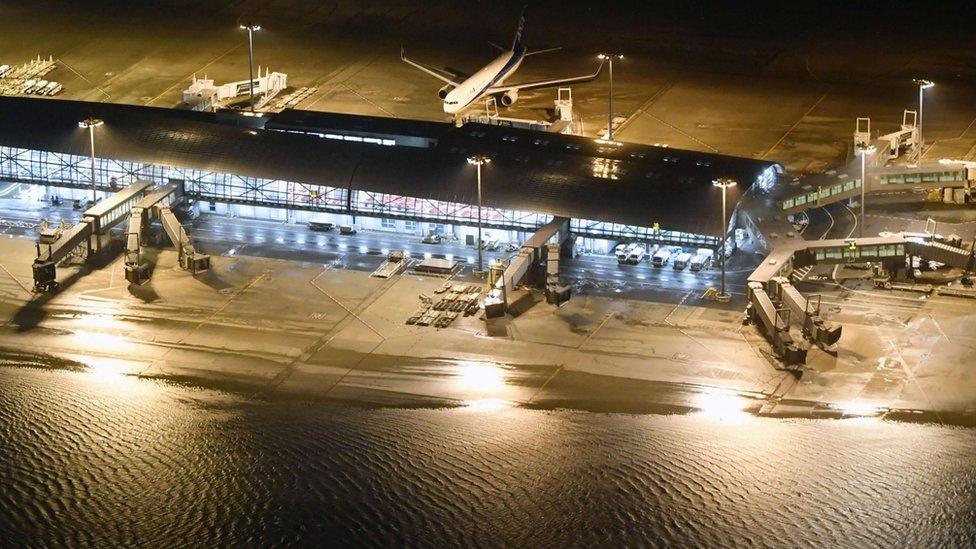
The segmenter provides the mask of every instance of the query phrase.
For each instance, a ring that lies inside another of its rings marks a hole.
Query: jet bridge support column
[[[784,277],[775,277],[770,280],[770,291],[779,298],[781,302],[788,306],[795,318],[802,319],[801,323],[803,335],[808,339],[822,347],[829,347],[835,344],[841,336],[842,326],[827,321],[820,316],[820,300],[818,295],[816,301],[806,298]]]
[[[569,300],[571,287],[567,285],[559,285],[559,265],[561,244],[557,243],[547,243],[546,248],[547,255],[546,262],[546,294],[547,302],[557,306]]]
[[[750,319],[764,326],[776,354],[788,365],[801,365],[805,363],[807,353],[807,349],[794,342],[790,333],[789,308],[776,308],[760,282],[748,282],[748,290],[750,303],[747,310]]]

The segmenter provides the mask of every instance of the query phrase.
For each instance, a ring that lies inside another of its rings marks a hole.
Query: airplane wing
[[[456,75],[450,74],[446,71],[409,59],[405,55],[403,46],[401,48],[401,60],[414,67],[450,85],[454,86],[458,86],[460,83],[455,80]]]
[[[563,47],[553,47],[555,48],[550,48],[538,50],[528,51],[524,54],[526,58],[527,57],[540,54],[552,52],[561,50]]]
[[[543,80],[493,87],[489,88],[486,92],[491,94],[502,93],[513,90],[522,90],[537,89],[575,83],[587,82],[596,79],[602,71],[604,64],[602,61],[596,72],[592,74],[574,77],[559,79]]]

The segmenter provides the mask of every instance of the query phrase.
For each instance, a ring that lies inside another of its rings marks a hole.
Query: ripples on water
[[[519,409],[373,410],[291,402],[256,402],[232,395],[89,372],[0,368],[0,514],[4,545],[228,545],[340,543],[381,546],[505,545],[523,547],[644,543],[687,546],[972,546],[976,541],[976,430],[862,420],[775,420],[746,417],[731,421],[706,416],[641,416]]]

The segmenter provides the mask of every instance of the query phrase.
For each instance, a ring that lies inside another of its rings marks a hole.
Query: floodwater
[[[749,546],[973,546],[976,542],[976,429],[864,419],[826,420],[756,418],[720,399],[699,413],[683,415],[627,415],[565,410],[529,410],[494,401],[447,409],[363,408],[316,403],[256,400],[228,393],[118,375],[110,369],[77,371],[0,366],[0,546],[79,546],[246,546],[276,544],[563,547],[572,545]]]

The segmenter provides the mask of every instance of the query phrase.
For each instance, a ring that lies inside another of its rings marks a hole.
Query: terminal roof
[[[215,114],[139,106],[42,99],[2,97],[0,101],[0,145],[89,156],[88,132],[78,127],[78,120],[94,116],[106,122],[96,129],[96,155],[104,158],[337,187],[470,204],[477,202],[474,169],[466,160],[472,154],[490,155],[492,162],[483,170],[483,197],[487,206],[644,227],[659,223],[661,228],[700,234],[718,234],[722,231],[721,192],[711,184],[715,178],[732,177],[740,183],[729,194],[729,213],[740,195],[773,163],[724,155],[624,143],[607,143],[588,138],[472,123],[458,127],[448,124],[290,110],[270,118],[269,126],[281,123],[293,129],[327,127],[335,131],[390,133],[431,137],[432,147],[387,146],[330,139],[309,135],[244,127],[246,117],[239,117],[240,126],[219,121]]]

